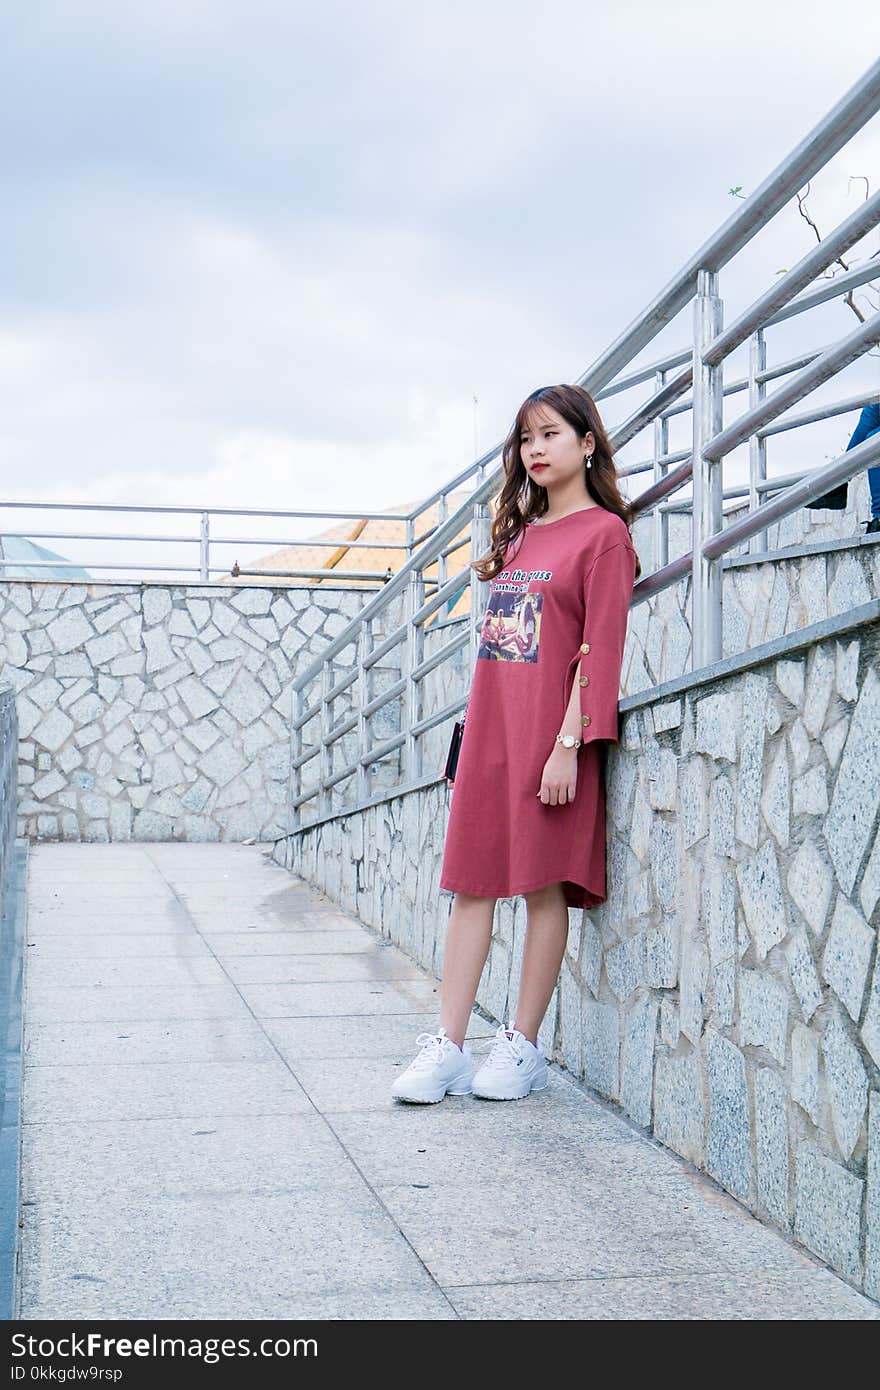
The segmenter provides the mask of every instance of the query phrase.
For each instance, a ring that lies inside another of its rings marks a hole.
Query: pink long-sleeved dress
[[[441,890],[498,898],[513,897],[559,881],[568,906],[594,908],[606,899],[605,743],[618,740],[620,674],[637,558],[625,521],[598,504],[548,523],[529,523],[508,548],[504,567],[490,584],[451,799],[440,882]],[[574,800],[564,805],[544,805],[539,796],[543,768],[561,731],[574,677],[579,682],[582,746],[577,752],[577,785]]]

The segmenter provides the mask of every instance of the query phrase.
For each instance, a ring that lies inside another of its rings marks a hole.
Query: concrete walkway
[[[464,1097],[421,1108],[389,1100],[389,1084],[414,1053],[416,1033],[437,1027],[438,984],[403,955],[272,861],[263,846],[154,844],[33,845],[30,854],[26,983],[21,1317],[480,1319],[878,1319],[880,1308],[747,1212],[717,1186],[551,1068],[551,1086],[521,1102],[495,1103]],[[496,1027],[475,1015],[469,1035],[482,1055]]]

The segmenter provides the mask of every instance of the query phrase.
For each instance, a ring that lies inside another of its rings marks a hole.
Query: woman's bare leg
[[[455,893],[446,934],[440,1009],[440,1025],[445,1027],[447,1035],[461,1048],[472,1011],[479,982],[489,950],[496,899]]]
[[[514,1026],[533,1044],[537,1044],[537,1035],[556,985],[568,938],[568,911],[561,884],[557,883],[525,895],[527,906],[527,927],[522,960],[520,985]]]

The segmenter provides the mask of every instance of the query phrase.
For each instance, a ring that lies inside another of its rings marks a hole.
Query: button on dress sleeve
[[[573,678],[577,678],[580,697],[581,723],[580,739],[585,743],[595,740],[617,741],[619,735],[618,710],[622,661],[636,568],[636,552],[631,545],[619,541],[603,551],[594,560],[582,580],[585,613],[582,643],[565,670],[563,713],[567,707]]]

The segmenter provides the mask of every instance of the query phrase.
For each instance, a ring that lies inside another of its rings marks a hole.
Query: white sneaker
[[[461,1048],[447,1036],[445,1028],[441,1026],[436,1034],[420,1033],[415,1041],[423,1046],[414,1060],[399,1076],[392,1086],[392,1097],[400,1100],[421,1103],[436,1103],[446,1095],[470,1095],[473,1071],[472,1056],[467,1046]]]
[[[493,1047],[473,1078],[472,1091],[475,1096],[491,1099],[505,1100],[525,1097],[533,1090],[540,1090],[548,1085],[547,1062],[542,1050],[534,1045],[511,1023],[508,1029],[499,1026]]]

